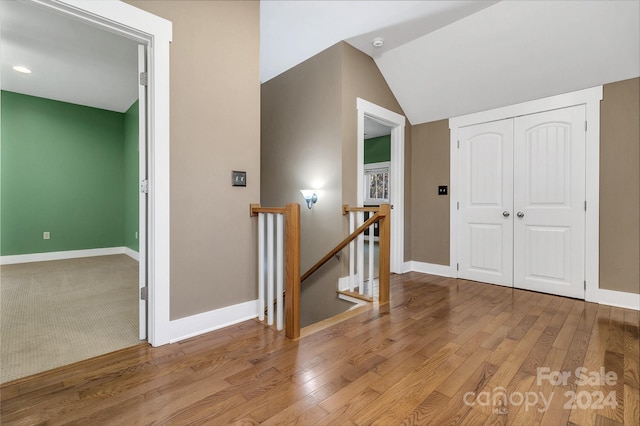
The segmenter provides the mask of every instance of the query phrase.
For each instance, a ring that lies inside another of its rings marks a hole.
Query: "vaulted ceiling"
[[[261,80],[265,82],[343,39],[372,57],[413,125],[640,76],[640,0],[546,1],[477,0],[473,1],[294,1],[262,0],[261,5]],[[0,1],[1,81],[2,89],[118,111],[126,110],[137,96],[136,45],[131,41],[21,2]],[[20,64],[32,66],[34,72],[28,76],[16,74],[10,67]],[[384,46],[376,49],[371,43],[376,38],[384,38]]]
[[[340,40],[345,40],[373,58],[411,123],[416,124],[457,116],[640,76],[640,0],[550,1],[506,1],[440,1],[396,2],[392,1],[314,2],[266,1],[261,4],[261,69],[264,82]],[[384,47],[377,49],[371,45],[375,38],[384,38]]]

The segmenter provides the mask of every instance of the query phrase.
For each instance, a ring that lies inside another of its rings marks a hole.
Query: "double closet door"
[[[585,106],[582,105],[459,128],[460,193],[459,198],[459,277],[467,279],[571,297],[584,299],[585,249]]]

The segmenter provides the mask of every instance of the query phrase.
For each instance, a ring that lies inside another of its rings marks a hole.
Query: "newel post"
[[[390,299],[390,287],[389,283],[390,277],[390,238],[391,210],[389,204],[381,204],[379,213],[382,217],[379,223],[379,303],[388,303]]]
[[[294,339],[299,338],[300,334],[300,205],[294,203],[285,205],[285,248],[286,252],[285,257],[286,262],[285,271],[285,333],[288,338]]]

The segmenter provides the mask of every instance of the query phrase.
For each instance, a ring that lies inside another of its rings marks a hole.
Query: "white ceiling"
[[[456,1],[452,0],[438,1],[368,0],[344,1],[322,0],[318,1],[265,0],[261,2],[261,47],[261,81],[265,82],[342,40],[346,40],[355,47],[370,55],[375,52],[371,42],[374,38],[381,36],[385,37],[385,46],[376,50],[378,54],[394,48],[470,14],[496,3],[497,0]]]
[[[343,39],[373,57],[412,125],[640,76],[640,0],[544,1],[477,0],[473,1],[296,1],[262,0],[261,5],[261,79],[265,82]],[[0,5],[0,79],[1,89],[123,112],[137,99],[136,43],[129,40],[21,2],[1,0]],[[10,68],[18,63],[33,68],[31,76],[18,74]],[[370,43],[376,36],[385,38],[385,46],[375,50]]]
[[[550,1],[416,1],[268,1],[261,2],[261,79],[266,81],[343,39],[372,56],[411,123],[416,124],[447,118],[640,76],[640,0]],[[375,50],[370,44],[375,37],[385,38],[385,47]]]
[[[125,112],[138,97],[137,72],[137,45],[133,41],[23,2],[1,0],[0,5],[0,72],[2,89],[19,93],[120,112]],[[15,65],[24,65],[32,70],[32,74],[21,74],[11,69]]]
[[[364,133],[365,139],[369,139],[392,134],[391,133],[391,127],[378,122],[366,116],[364,118]]]
[[[640,76],[640,1],[610,1],[504,1],[376,57],[375,61],[412,124],[423,123],[531,100]]]

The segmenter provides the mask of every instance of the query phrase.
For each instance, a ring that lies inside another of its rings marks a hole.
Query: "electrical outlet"
[[[446,186],[438,186],[438,195],[448,195],[448,187]]]
[[[45,240],[49,240],[50,238],[50,232],[46,231],[44,232],[43,233],[43,239]]]

